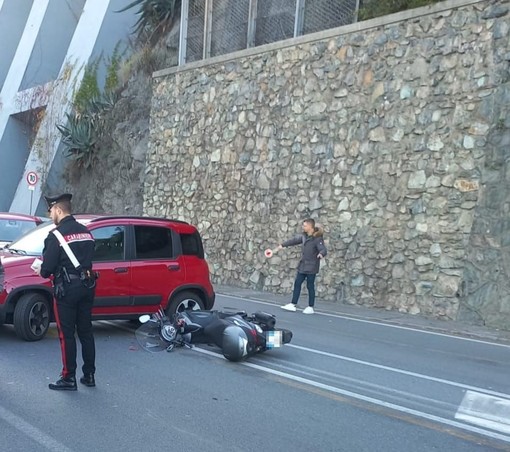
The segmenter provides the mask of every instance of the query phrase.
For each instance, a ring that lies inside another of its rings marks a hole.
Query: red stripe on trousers
[[[62,376],[63,378],[67,378],[68,371],[67,367],[66,358],[65,339],[61,327],[58,311],[56,297],[53,298],[54,304],[54,313],[58,331],[61,348],[62,361],[63,365]]]

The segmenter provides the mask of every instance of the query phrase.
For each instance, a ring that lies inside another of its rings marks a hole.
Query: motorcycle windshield
[[[135,332],[135,336],[139,345],[145,350],[149,352],[159,352],[164,350],[168,347],[168,343],[163,340],[160,335],[160,325],[157,320],[151,319],[145,323],[140,326]]]

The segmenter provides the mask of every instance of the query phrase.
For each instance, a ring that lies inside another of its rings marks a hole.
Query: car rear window
[[[181,240],[182,250],[183,255],[189,255],[196,256],[202,259],[204,258],[204,252],[202,242],[200,236],[198,232],[193,233],[189,234],[180,233]]]
[[[135,226],[136,256],[137,259],[167,259],[173,257],[172,236],[171,230],[167,228],[152,226]]]

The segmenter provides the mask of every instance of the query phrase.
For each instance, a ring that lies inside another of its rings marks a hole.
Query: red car
[[[143,217],[99,216],[75,215],[78,221],[88,226],[95,239],[95,254],[93,267],[99,274],[93,311],[93,319],[137,319],[140,315],[153,313],[162,308],[169,314],[188,309],[210,309],[214,306],[215,295],[211,282],[200,235],[195,227],[185,222],[173,220]],[[13,324],[16,334],[25,341],[42,340],[53,320],[51,281],[36,275],[30,267],[36,257],[41,257],[45,238],[55,226],[50,222],[46,222],[0,251],[0,323]]]
[[[0,212],[0,248],[1,248],[20,237],[26,232],[31,229],[42,223],[42,219],[36,216],[14,213]]]

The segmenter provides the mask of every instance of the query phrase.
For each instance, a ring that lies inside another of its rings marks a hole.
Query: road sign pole
[[[30,215],[32,215],[33,194],[37,183],[39,178],[37,173],[35,171],[31,171],[27,173],[26,178],[28,185],[29,190],[31,191],[30,204]]]

